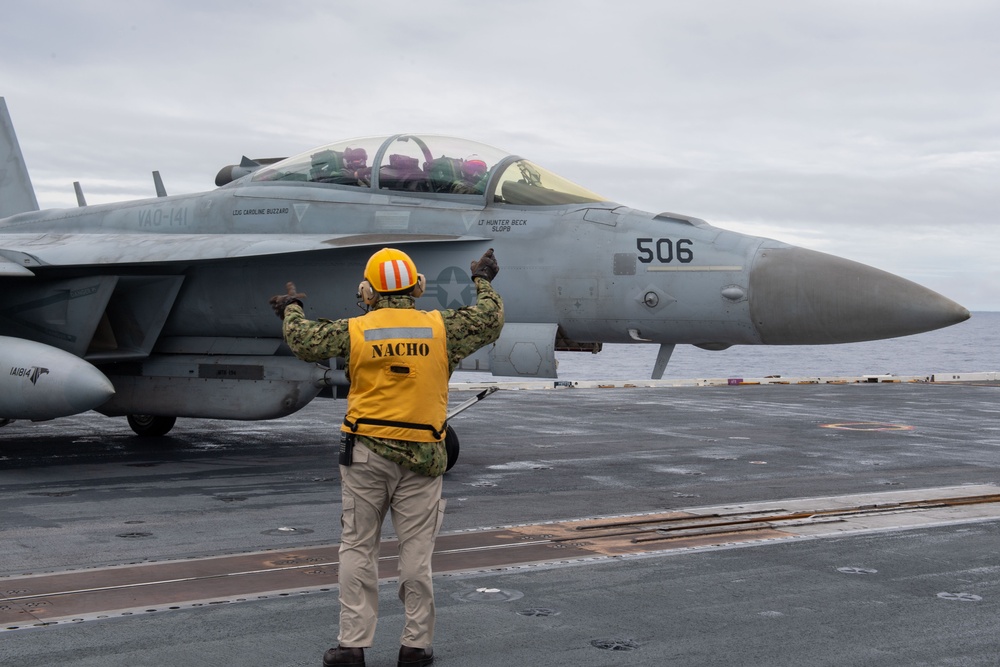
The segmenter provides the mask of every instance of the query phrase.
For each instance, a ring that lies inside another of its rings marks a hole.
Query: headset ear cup
[[[426,277],[422,274],[417,274],[417,281],[412,291],[412,295],[414,298],[418,298],[424,294],[426,287]]]
[[[358,287],[358,297],[368,306],[374,305],[377,300],[377,295],[368,280],[363,280]]]

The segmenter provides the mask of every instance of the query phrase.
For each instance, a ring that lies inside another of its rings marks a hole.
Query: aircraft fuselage
[[[291,280],[304,292],[307,317],[336,319],[359,314],[356,293],[368,256],[387,245],[406,250],[428,281],[417,306],[424,309],[459,308],[475,300],[468,263],[493,247],[502,268],[494,283],[505,302],[506,326],[496,346],[470,363],[473,368],[492,368],[495,374],[555,377],[554,350],[599,350],[602,343],[645,342],[661,344],[658,374],[676,343],[721,350],[731,345],[840,343],[894,337],[946,326],[967,318],[969,312],[952,301],[905,279],[850,261],[768,239],[727,231],[686,215],[645,213],[608,201],[516,156],[447,138],[399,135],[329,145],[267,166],[248,160],[219,174],[245,174],[212,192],[46,211],[25,211],[0,221],[0,336],[32,342],[27,351],[65,351],[92,364],[111,380],[116,396],[98,406],[107,413],[259,419],[288,414],[308,403],[324,384],[338,383],[329,373],[291,359],[267,300]],[[6,357],[0,349],[0,368],[38,366]],[[26,418],[15,408],[0,401],[0,418]]]

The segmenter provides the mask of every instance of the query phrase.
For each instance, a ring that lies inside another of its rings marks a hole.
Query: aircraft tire
[[[445,443],[447,454],[447,462],[446,471],[451,470],[459,458],[460,446],[459,440],[457,434],[449,424],[446,429],[446,434]]]
[[[128,424],[136,434],[142,437],[158,437],[167,434],[173,427],[176,421],[176,417],[168,417],[149,415],[133,415],[127,415]]]

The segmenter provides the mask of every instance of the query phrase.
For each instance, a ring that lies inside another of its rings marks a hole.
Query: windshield
[[[606,201],[608,200],[526,160],[518,160],[510,165],[503,173],[496,188],[495,201],[514,205],[531,206],[543,206]]]
[[[403,192],[482,196],[487,192],[501,162],[507,164],[494,187],[494,200],[503,203],[534,206],[607,201],[601,197],[526,160],[510,161],[508,153],[484,144],[445,136],[431,135],[396,135],[391,137],[370,137],[339,142],[320,147],[260,169],[250,179],[256,182],[308,182]]]

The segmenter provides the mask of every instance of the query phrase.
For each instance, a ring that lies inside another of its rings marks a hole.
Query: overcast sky
[[[336,140],[400,132],[431,132],[466,137],[522,155],[617,202],[652,212],[673,211],[703,218],[715,225],[829,252],[897,273],[951,297],[972,310],[1000,310],[1000,5],[996,0],[675,1],[462,1],[301,2],[111,1],[65,2],[0,0],[0,96],[5,97],[42,208],[76,205],[71,182],[81,180],[89,204],[153,196],[152,169],[160,170],[170,195],[212,189],[216,171],[242,157],[287,156]]]

